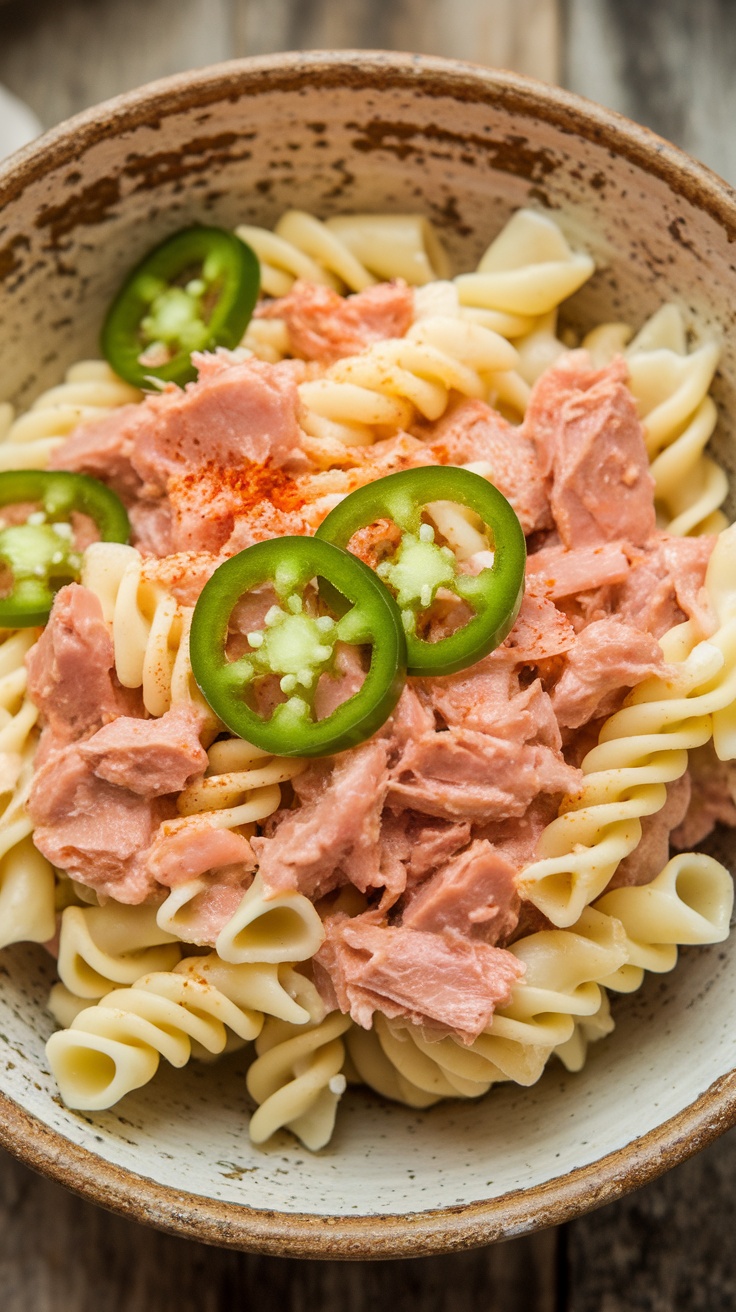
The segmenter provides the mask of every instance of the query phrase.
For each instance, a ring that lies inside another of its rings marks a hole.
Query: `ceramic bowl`
[[[716,391],[721,410],[718,455],[728,463],[736,403],[736,246],[736,196],[723,182],[652,134],[570,94],[512,75],[429,58],[387,54],[311,53],[233,63],[162,81],[88,111],[11,159],[0,171],[0,399],[29,400],[76,359],[94,351],[103,311],[123,274],[158,238],[189,222],[272,222],[291,205],[326,214],[369,209],[422,210],[438,225],[458,269],[469,269],[512,210],[524,204],[559,210],[569,238],[595,255],[599,271],[574,302],[572,315],[588,326],[612,317],[638,324],[668,297],[678,299],[688,318],[723,335],[724,353]],[[20,945],[0,956],[0,1141],[22,1160],[108,1208],[201,1241],[273,1253],[333,1258],[419,1255],[479,1244],[567,1219],[639,1185],[697,1150],[736,1119],[736,938],[726,945],[683,952],[678,969],[618,1003],[616,1033],[595,1047],[583,1073],[569,1076],[555,1063],[530,1090],[501,1085],[480,1102],[450,1102],[420,1114],[356,1090],[345,1096],[331,1146],[312,1156],[285,1133],[265,1150],[249,1146],[243,1058],[161,1071],[153,1083],[104,1115],[73,1114],[61,1104],[43,1054],[51,1023],[43,1005],[51,969],[42,949]]]

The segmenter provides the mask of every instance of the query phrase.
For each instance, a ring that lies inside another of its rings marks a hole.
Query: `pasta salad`
[[[340,1098],[352,1082],[413,1107],[484,1094],[499,1081],[533,1085],[553,1057],[574,1072],[614,1024],[608,1000],[675,966],[679,948],[726,938],[734,899],[730,872],[696,847],[717,823],[736,824],[736,532],[721,512],[727,477],[705,451],[718,415],[708,391],[719,359],[714,342],[691,343],[679,308],[666,304],[642,326],[604,322],[579,339],[559,319],[560,307],[595,271],[549,215],[521,209],[495,238],[474,271],[453,276],[438,236],[421,216],[285,214],[274,229],[187,229],[139,264],[110,311],[102,339],[107,360],[81,362],[21,416],[0,404],[0,944],[43,943],[57,960],[48,1059],[68,1107],[100,1111],[153,1078],[162,1057],[174,1066],[252,1044],[247,1080],[254,1143],[286,1127],[312,1150],[329,1142]]]

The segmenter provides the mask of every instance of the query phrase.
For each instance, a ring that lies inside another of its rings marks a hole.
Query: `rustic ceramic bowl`
[[[317,54],[246,61],[169,79],[86,112],[11,159],[0,172],[0,398],[27,400],[95,346],[103,311],[125,271],[164,234],[193,221],[272,223],[290,205],[327,213],[365,209],[424,210],[440,228],[458,268],[469,268],[515,206],[559,209],[569,238],[594,253],[600,270],[574,302],[581,324],[619,317],[638,324],[666,298],[677,298],[690,321],[720,331],[726,343],[717,393],[722,410],[719,456],[728,460],[736,402],[736,335],[731,334],[736,300],[736,196],[722,181],[646,131],[562,91],[507,74],[427,58],[365,53]],[[18,946],[0,957],[0,1142],[26,1162],[102,1205],[183,1235],[244,1249],[331,1258],[417,1255],[478,1244],[565,1220],[641,1184],[701,1147],[736,1119],[736,941],[685,953],[673,975],[655,978],[617,1006],[617,1032],[594,1049],[584,1073],[570,1077],[555,1063],[531,1090],[502,1086],[479,1102],[451,1102],[421,1114],[355,1091],[345,1097],[332,1145],[312,1156],[284,1134],[266,1151],[248,1144],[242,1058],[160,1072],[153,1084],[104,1115],[76,1115],[61,1105],[43,1055],[51,1024],[43,1003],[51,971],[42,949]]]

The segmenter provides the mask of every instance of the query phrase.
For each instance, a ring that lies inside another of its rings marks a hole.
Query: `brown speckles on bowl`
[[[573,301],[572,316],[583,325],[623,317],[636,326],[666,298],[676,298],[696,331],[719,333],[725,344],[717,394],[722,410],[717,455],[732,468],[736,352],[727,335],[733,321],[736,197],[724,183],[650,133],[565,93],[515,76],[418,56],[320,52],[233,63],[160,82],[85,113],[0,167],[0,336],[4,364],[1,398],[29,399],[95,346],[104,309],[126,270],[161,236],[189,222],[271,222],[292,205],[324,214],[353,209],[423,210],[440,225],[457,268],[469,268],[515,206],[528,203],[555,209],[573,244],[591,250],[599,272]],[[52,1024],[43,1007],[50,969],[41,949],[21,947],[3,952],[0,968],[0,1142],[32,1165],[107,1207],[181,1234],[240,1248],[323,1257],[409,1256],[483,1243],[563,1220],[641,1183],[688,1155],[736,1120],[736,1039],[731,1021],[736,990],[736,950],[731,946],[685,953],[677,971],[617,1004],[618,1029],[577,1077],[553,1066],[531,1090],[500,1086],[480,1102],[443,1104],[422,1115],[350,1090],[331,1146],[312,1157],[284,1134],[266,1151],[249,1146],[243,1054],[177,1071],[162,1067],[154,1082],[109,1112],[83,1117],[64,1109],[48,1073],[43,1044]]]

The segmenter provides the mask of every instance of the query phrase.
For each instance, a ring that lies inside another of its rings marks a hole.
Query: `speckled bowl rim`
[[[421,1256],[473,1247],[567,1221],[644,1184],[688,1158],[736,1123],[736,1070],[720,1078],[677,1115],[618,1150],[558,1178],[496,1198],[406,1215],[327,1216],[256,1209],[174,1189],[115,1165],[64,1138],[0,1091],[0,1145],[31,1167],[100,1206],[173,1234],[229,1248],[292,1257],[360,1259]],[[233,61],[159,80],[90,109],[52,130],[0,166],[0,207],[17,197],[26,186],[67,163],[95,143],[168,114],[217,102],[232,94],[296,89],[308,79],[311,87],[417,88],[471,103],[495,103],[607,148],[660,180],[723,227],[730,241],[736,240],[736,192],[717,175],[647,129],[576,95],[516,74],[429,56],[363,51],[315,51]]]

